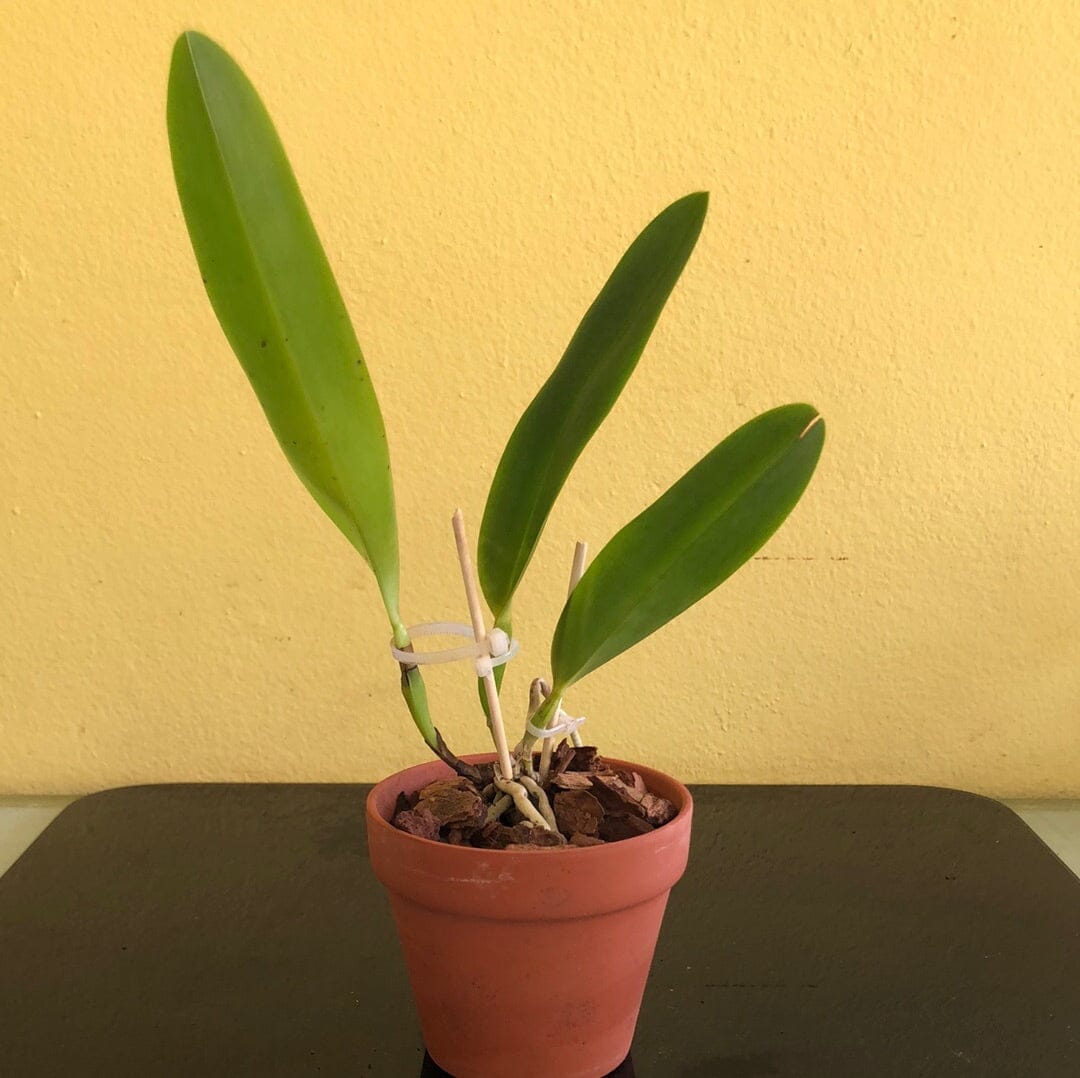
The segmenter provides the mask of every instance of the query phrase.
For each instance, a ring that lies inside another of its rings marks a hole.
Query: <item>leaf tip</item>
[[[709,191],[700,190],[687,194],[673,203],[671,209],[678,207],[687,212],[698,223],[703,222],[708,208],[709,200]]]
[[[193,67],[198,68],[200,62],[205,60],[215,54],[228,57],[227,52],[215,41],[199,31],[188,29],[180,33],[175,43],[172,56],[174,66],[180,59],[186,59]]]
[[[189,29],[181,32],[178,37],[176,43],[177,48],[184,47],[191,49],[203,47],[215,44],[207,36],[198,31]]]
[[[173,49],[173,61],[175,62],[177,58],[185,54],[190,55],[197,46],[198,39],[202,37],[197,31],[189,30],[185,30],[180,33],[176,39]]]

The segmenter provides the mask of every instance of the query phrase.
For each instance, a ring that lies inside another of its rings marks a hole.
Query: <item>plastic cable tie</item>
[[[465,660],[475,660],[479,677],[486,676],[494,666],[502,665],[516,656],[519,650],[519,641],[511,638],[501,629],[493,628],[484,640],[476,641],[472,629],[463,623],[449,622],[432,622],[411,627],[407,630],[410,638],[428,636],[459,636],[471,640],[467,645],[430,652],[407,651],[399,648],[391,641],[390,650],[395,660],[402,664],[411,665],[437,664]]]
[[[531,720],[527,720],[526,727],[528,733],[538,740],[572,735],[586,720],[586,716],[576,717],[571,717],[559,706],[556,711],[554,723],[545,728],[536,727]]]

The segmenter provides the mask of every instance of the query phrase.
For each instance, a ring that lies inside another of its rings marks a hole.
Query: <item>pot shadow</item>
[[[769,1056],[759,1055],[717,1057],[704,1062],[698,1067],[681,1072],[680,1078],[780,1078],[785,1072],[777,1068],[776,1061]]]
[[[425,1052],[420,1074],[420,1078],[454,1078],[442,1068]],[[635,1078],[632,1056],[628,1056],[619,1067],[604,1077],[606,1078]],[[559,1078],[553,1074],[552,1078]]]

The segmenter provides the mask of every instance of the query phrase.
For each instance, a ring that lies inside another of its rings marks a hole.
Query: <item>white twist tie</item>
[[[571,717],[559,706],[556,710],[553,723],[545,728],[540,728],[534,725],[530,718],[525,725],[528,733],[538,740],[570,736],[579,729],[586,720],[586,716],[576,717]]]
[[[432,622],[411,627],[407,630],[410,638],[428,636],[459,636],[468,639],[471,643],[459,647],[429,652],[407,651],[399,648],[391,641],[390,648],[392,656],[400,663],[408,665],[435,664],[474,659],[478,677],[485,677],[496,666],[504,664],[516,656],[519,650],[519,641],[510,638],[502,629],[493,628],[483,640],[476,641],[471,627],[461,623],[449,622]]]

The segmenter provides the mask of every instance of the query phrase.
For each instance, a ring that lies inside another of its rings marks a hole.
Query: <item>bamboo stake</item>
[[[584,573],[588,549],[588,544],[584,541],[577,541],[575,548],[568,590],[568,598],[576,587]],[[576,747],[582,747],[583,741],[579,732],[575,729],[571,734],[571,743]]]
[[[461,571],[475,639],[479,643],[486,641],[487,637],[478,587],[469,550],[462,511],[458,508],[453,517],[453,526]],[[491,723],[491,730],[503,778],[508,782],[514,781],[513,768],[505,733],[497,687],[493,671],[489,666],[483,678]]]
[[[568,590],[568,598],[579,582],[584,573],[585,565],[588,549],[588,544],[584,541],[577,541],[575,548]]]

